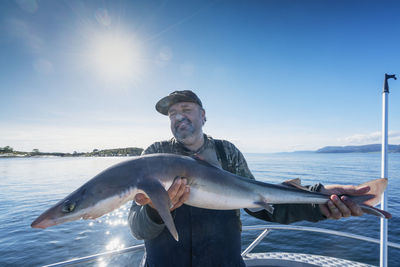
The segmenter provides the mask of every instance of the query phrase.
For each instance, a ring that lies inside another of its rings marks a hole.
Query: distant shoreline
[[[143,150],[143,148],[129,147],[127,148],[122,148],[99,150],[95,149],[91,152],[76,152],[71,153],[51,152],[41,152],[36,149],[31,152],[13,151],[11,148],[11,151],[2,151],[0,147],[0,158],[20,158],[43,157],[117,157],[140,156]],[[376,153],[381,152],[381,144],[368,144],[370,145],[350,146],[328,146],[321,148],[317,150],[301,151],[287,152],[275,152],[278,153]],[[388,153],[400,153],[400,145],[388,145]]]
[[[7,151],[0,151],[0,158],[20,158],[43,157],[115,157],[134,156],[138,156],[142,154],[143,149],[134,147],[123,148],[109,149],[101,150],[95,149],[91,152],[78,152],[74,151],[73,153],[49,152],[41,152],[36,149],[31,152],[13,151],[9,146]]]

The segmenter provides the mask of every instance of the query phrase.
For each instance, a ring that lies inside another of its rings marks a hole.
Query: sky
[[[200,98],[206,111],[207,121],[203,131],[215,138],[228,139],[244,153],[285,152],[316,149],[326,146],[362,145],[381,142],[382,114],[382,89],[385,73],[400,75],[400,3],[396,1],[347,0],[343,1],[289,1],[285,0],[243,1],[226,0],[210,1],[158,1],[152,0],[112,1],[6,0],[0,2],[0,147],[9,146],[19,151],[68,152],[87,152],[97,149],[124,147],[146,147],[154,142],[171,138],[168,118],[156,112],[154,107],[158,100],[176,90],[193,90]],[[400,144],[400,81],[389,80],[389,144]]]

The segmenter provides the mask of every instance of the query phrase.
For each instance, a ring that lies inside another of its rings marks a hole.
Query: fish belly
[[[202,208],[218,210],[228,210],[246,208],[258,207],[250,197],[246,198],[235,196],[231,194],[223,194],[216,192],[205,191],[203,190],[191,187],[189,199],[184,203],[192,206]]]

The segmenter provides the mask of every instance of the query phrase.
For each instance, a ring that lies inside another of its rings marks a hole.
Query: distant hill
[[[317,150],[316,152],[319,153],[363,153],[376,152],[380,152],[381,150],[381,144],[368,144],[370,145],[352,146],[327,146]],[[389,145],[388,147],[388,151],[394,153],[400,153],[400,145]]]

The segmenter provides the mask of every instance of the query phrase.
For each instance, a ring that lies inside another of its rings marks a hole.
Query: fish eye
[[[62,212],[67,213],[69,213],[73,211],[75,207],[75,202],[67,202],[64,206],[63,205]]]

